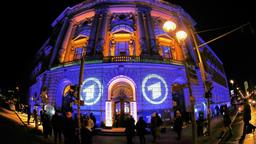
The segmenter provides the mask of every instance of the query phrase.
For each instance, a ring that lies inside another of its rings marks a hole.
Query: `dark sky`
[[[82,0],[33,0],[28,1],[9,1],[4,4],[8,10],[1,9],[1,35],[1,47],[0,60],[1,64],[0,87],[9,87],[13,86],[17,83],[26,89],[30,73],[32,68],[31,65],[34,56],[36,52],[50,35],[51,31],[50,25],[53,21],[68,5],[72,6]],[[197,23],[196,27],[197,31],[205,30],[215,28],[226,27],[217,31],[201,33],[201,35],[205,41],[207,41],[233,29],[238,26],[247,22],[251,22],[256,34],[255,22],[256,17],[253,2],[250,0],[246,1],[220,0],[211,1],[199,0],[194,1],[190,0],[175,0],[170,2],[178,4],[184,8]],[[254,52],[256,48],[256,35],[252,33],[248,26],[243,29],[235,32],[210,44],[209,45],[223,62],[228,78],[233,78],[240,81],[247,80],[251,80],[256,81],[256,68],[255,61],[256,53]]]

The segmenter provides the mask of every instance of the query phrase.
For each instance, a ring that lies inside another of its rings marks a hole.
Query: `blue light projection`
[[[159,104],[163,103],[166,99],[168,94],[168,90],[167,85],[164,79],[160,76],[156,74],[149,74],[143,79],[142,86],[142,90],[143,96],[149,103],[154,104]]]
[[[100,81],[96,78],[92,77],[88,78],[83,82],[81,89],[81,100],[83,100],[85,105],[93,105],[97,103],[100,99],[102,95],[103,91],[102,85]]]

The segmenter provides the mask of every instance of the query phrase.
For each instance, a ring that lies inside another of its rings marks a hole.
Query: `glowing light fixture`
[[[176,24],[174,22],[170,21],[166,21],[163,26],[163,30],[166,32],[174,31],[176,28]]]
[[[180,31],[176,32],[176,38],[181,41],[185,40],[187,37],[187,33],[184,31]]]

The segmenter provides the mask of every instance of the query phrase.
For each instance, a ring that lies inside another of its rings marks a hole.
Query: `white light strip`
[[[131,114],[135,121],[136,124],[137,122],[137,106],[136,102],[130,102],[130,104]]]
[[[112,103],[109,101],[106,102],[105,111],[106,109],[105,117],[106,123],[106,127],[112,127]]]

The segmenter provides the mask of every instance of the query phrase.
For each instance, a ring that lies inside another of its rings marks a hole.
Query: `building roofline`
[[[208,44],[207,44],[200,49],[204,50],[202,49],[206,48],[216,57],[219,62],[223,65],[223,63],[213,50],[212,50]],[[201,44],[202,42],[202,44],[206,42],[198,35],[197,36],[199,40]]]
[[[193,26],[197,25],[196,24],[195,20],[184,10],[181,6],[177,5],[167,2],[159,0],[147,0],[149,1],[141,0],[104,0],[92,0],[94,1],[89,0],[89,1],[82,2],[72,7],[68,7],[52,22],[51,26],[54,27],[58,24],[57,23],[61,21],[69,12],[72,12],[72,10],[79,11],[82,9],[93,8],[91,7],[98,5],[96,4],[105,3],[119,3],[123,2],[132,3],[130,2],[139,3],[146,3],[150,6],[152,7],[157,5],[158,6],[163,9],[168,10],[175,11],[190,21]]]

